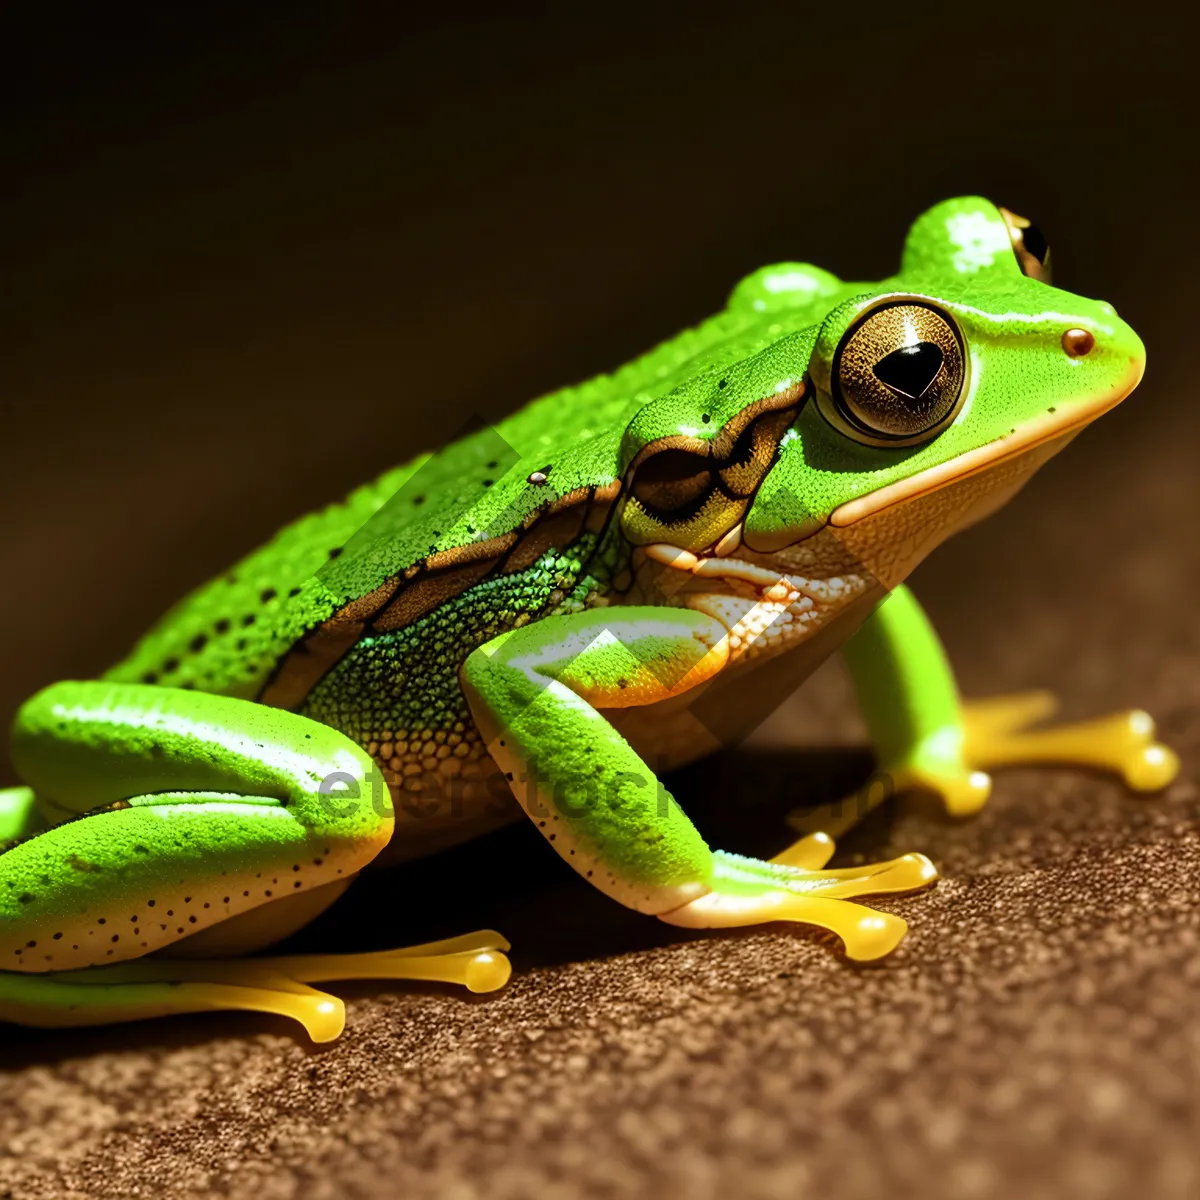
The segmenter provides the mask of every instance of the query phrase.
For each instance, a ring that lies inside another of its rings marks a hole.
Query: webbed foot
[[[963,702],[958,721],[928,735],[895,763],[878,769],[856,794],[821,808],[793,811],[786,820],[797,832],[821,831],[833,837],[841,836],[890,796],[909,790],[936,794],[952,816],[974,815],[989,798],[992,782],[987,768],[1042,764],[1081,766],[1117,774],[1132,790],[1148,793],[1170,785],[1181,767],[1177,754],[1157,739],[1154,720],[1143,710],[1127,710],[1081,721],[1037,728],[1058,710],[1058,700],[1049,692],[1037,691]]]
[[[963,758],[973,766],[984,767],[1049,763],[1083,766],[1118,774],[1130,789],[1144,793],[1161,790],[1175,779],[1181,763],[1176,753],[1156,739],[1156,724],[1145,710],[1127,710],[1081,721],[1034,729],[1058,710],[1058,700],[1049,692],[1038,691],[965,702],[962,707]]]
[[[807,836],[769,862],[775,869],[765,887],[763,865],[718,852],[718,872],[712,890],[675,910],[657,915],[665,922],[686,928],[732,928],[783,920],[812,925],[832,931],[842,940],[848,957],[861,962],[881,958],[894,950],[907,931],[907,922],[895,914],[880,912],[849,902],[849,897],[918,891],[936,881],[938,874],[932,862],[922,854],[909,854],[887,861],[831,870],[821,869],[834,851],[834,843],[826,834]]]
[[[398,950],[352,954],[213,960],[174,960],[150,957],[111,966],[42,974],[0,973],[0,1019],[37,1027],[63,1027],[108,1024],[164,1015],[210,1011],[262,1011],[298,1020],[315,1043],[335,1040],[345,1027],[345,1009],[340,998],[311,987],[309,983],[353,979],[387,979],[433,981],[459,984],[476,993],[498,990],[507,982],[512,970],[505,953],[510,943],[495,931],[485,931]]]

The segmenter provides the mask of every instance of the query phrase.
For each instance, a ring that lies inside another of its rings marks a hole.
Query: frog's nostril
[[[1079,328],[1072,328],[1064,332],[1061,339],[1063,348],[1070,357],[1082,357],[1088,354],[1095,346],[1095,337],[1090,331]]]

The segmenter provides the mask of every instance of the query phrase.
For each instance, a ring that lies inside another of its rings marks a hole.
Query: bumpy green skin
[[[840,506],[1004,438],[1041,413],[1081,411],[1141,370],[1142,344],[1108,305],[1076,297],[1021,274],[1004,221],[988,202],[969,197],[938,205],[912,226],[898,274],[874,283],[847,283],[804,263],[767,267],[738,284],[725,311],[607,376],[543,397],[509,419],[387,473],[340,503],[302,519],[177,605],[100,683],[59,685],[33,699],[18,717],[13,752],[43,811],[60,814],[119,805],[40,834],[0,855],[0,952],[14,969],[40,972],[145,954],[140,935],[88,952],[108,911],[136,928],[150,889],[170,887],[209,897],[199,928],[241,912],[219,880],[236,875],[248,901],[278,900],[258,876],[281,877],[321,859],[313,884],[332,879],[329,857],[337,847],[344,872],[372,857],[390,830],[391,815],[362,797],[331,814],[321,781],[337,774],[362,787],[403,736],[431,763],[462,752],[454,740],[481,736],[517,791],[527,775],[559,853],[610,894],[645,911],[662,912],[706,891],[805,886],[801,873],[712,853],[674,803],[665,802],[653,775],[597,710],[619,702],[622,670],[650,661],[675,675],[721,632],[687,608],[603,610],[631,558],[618,504],[604,529],[576,534],[522,570],[477,581],[404,628],[365,635],[285,713],[255,703],[297,647],[351,605],[451,552],[504,538],[559,501],[622,481],[641,452],[665,438],[709,442],[750,407],[813,382],[745,516],[743,542],[753,552],[794,543],[827,522]],[[919,446],[869,446],[834,427],[820,403],[840,338],[866,307],[894,294],[919,294],[954,316],[971,360],[969,392],[952,425]],[[911,721],[890,730],[897,745],[922,743],[957,710],[952,680],[930,632],[900,605],[863,628],[856,674],[869,693],[876,647],[880,694],[898,694]],[[9,831],[29,832],[34,794],[20,789],[0,795],[0,817]],[[40,953],[56,922],[71,922],[79,952],[67,962]],[[1096,349],[1082,358],[1066,355],[1061,337],[1069,327],[1093,333]],[[887,704],[874,706],[874,732],[888,739]],[[904,630],[911,626],[914,651],[906,660]]]
[[[552,607],[559,613],[580,610],[599,585],[583,572],[595,549],[595,537],[585,537],[571,547],[546,553],[529,570],[487,579],[411,625],[395,631],[364,637],[345,658],[319,682],[302,705],[304,715],[349,733],[364,744],[380,740],[388,730],[444,730],[471,719],[458,679],[458,670],[469,652],[515,626],[519,619]]]
[[[43,800],[92,814],[51,828],[8,849],[2,857],[0,896],[0,963],[14,970],[44,971],[136,957],[263,904],[351,874],[385,844],[392,828],[391,808],[372,760],[341,734],[304,717],[236,699],[142,684],[64,683],[45,689],[23,707],[12,745],[14,763]]]

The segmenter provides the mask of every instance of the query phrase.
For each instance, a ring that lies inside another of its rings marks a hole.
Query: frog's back
[[[478,546],[480,555],[548,511],[614,485],[619,475],[620,434],[638,409],[686,379],[751,355],[805,323],[818,293],[840,285],[831,275],[787,263],[783,269],[808,272],[794,298],[762,285],[772,267],[748,278],[733,295],[730,308],[657,347],[614,372],[542,397],[496,425],[471,431],[434,455],[422,455],[389,471],[337,503],[298,519],[226,572],[184,597],[105,677],[252,697],[260,696],[289,650],[357,602],[433,564]],[[543,472],[546,479],[531,483],[533,472]]]

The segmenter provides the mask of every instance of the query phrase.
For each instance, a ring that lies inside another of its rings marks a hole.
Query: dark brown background
[[[942,550],[915,578],[972,692],[1052,684],[1077,712],[1146,703],[1185,752],[1196,742],[1196,456],[1194,295],[1200,264],[1191,173],[1197,114],[1189,40],[1155,7],[907,7],[660,10],[644,5],[486,16],[457,7],[406,15],[384,7],[333,20],[332,6],[91,14],[45,5],[5,14],[0,30],[2,556],[0,722],[38,685],[103,669],[172,601],[283,523],[451,433],[471,414],[495,418],[538,393],[613,365],[717,307],[739,275],[771,259],[807,258],[850,278],[892,270],[910,218],[944,195],[979,191],[1032,216],[1048,231],[1061,284],[1112,301],[1148,343],[1150,369],[1137,395],[1078,441],[999,517]],[[346,1040],[316,1057],[279,1027],[234,1017],[69,1035],[2,1035],[0,1178],[18,1196],[127,1194],[136,1186],[210,1194],[373,1195],[384,1179],[412,1194],[628,1194],[648,1188],[790,1196],[802,1192],[994,1196],[1017,1184],[1048,1195],[1187,1194],[1196,1185],[1196,805],[1188,771],[1165,800],[1135,802],[1109,783],[1048,771],[1005,778],[985,816],[960,829],[919,811],[865,831],[864,850],[929,848],[950,878],[931,897],[902,903],[915,935],[888,969],[857,973],[803,932],[692,942],[601,902],[517,829],[499,851],[364,889],[311,936],[367,946],[487,921],[515,938],[522,975],[502,999],[475,1007],[436,993],[361,992]],[[763,760],[777,775],[754,794],[742,759],[679,782],[725,845],[764,852],[781,843],[780,816],[803,792],[829,795],[867,770],[850,752]],[[796,710],[841,743],[857,736],[843,680],[826,671]],[[779,741],[786,714],[760,740]]]

